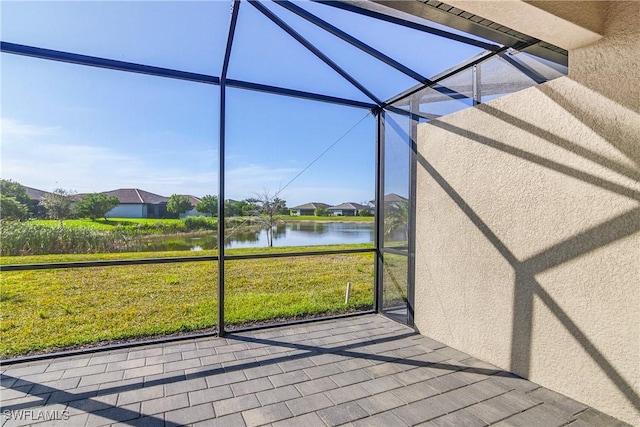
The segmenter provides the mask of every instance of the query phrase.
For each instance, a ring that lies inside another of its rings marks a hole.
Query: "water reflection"
[[[275,226],[273,233],[273,247],[370,243],[374,241],[374,223],[328,222],[291,222]],[[218,248],[218,238],[217,233],[213,232],[211,234],[187,237],[165,237],[152,239],[145,242],[142,251],[163,251],[168,250],[183,251],[195,251]],[[253,227],[246,228],[237,228],[227,231],[225,247],[229,249],[241,248],[268,247],[267,230],[260,230]]]

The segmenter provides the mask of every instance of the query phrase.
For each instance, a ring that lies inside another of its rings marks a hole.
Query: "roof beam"
[[[220,78],[223,83],[227,75],[230,58],[235,32],[239,10],[240,4],[240,0],[233,0],[232,5],[230,23],[225,52],[222,69],[221,73]]]
[[[345,32],[287,0],[275,0],[275,3],[283,7],[301,17],[357,48],[379,60],[421,83],[427,84],[430,82],[428,78],[403,65],[367,44],[359,40]]]
[[[269,19],[277,25],[329,66],[363,93],[372,100],[379,106],[383,106],[385,104],[348,73],[312,44],[263,5],[259,2],[255,0],[249,0],[249,3]]]
[[[101,58],[11,43],[0,42],[0,51],[4,53],[22,55],[40,59],[57,61],[80,65],[90,66],[127,72],[131,72],[201,83],[216,85],[220,85],[220,77],[187,72]],[[339,105],[368,109],[374,109],[378,107],[376,104],[296,90],[231,79],[226,79],[226,86],[259,91],[269,93],[331,103]]]
[[[392,23],[416,30],[436,35],[492,51],[498,49],[500,46],[471,38],[466,36],[447,31],[405,19],[375,10],[375,3],[367,4],[370,2],[345,0],[340,1],[336,0],[312,0],[327,5],[384,21]],[[409,1],[399,1],[391,1],[389,5],[395,8],[395,4],[414,3]],[[377,3],[385,3],[380,1]]]
[[[267,93],[318,101],[353,107],[368,109],[372,110],[378,107],[376,104],[342,98],[332,96],[297,90],[278,87],[256,83],[247,82],[238,80],[226,79],[226,86],[231,87],[256,91]]]
[[[32,57],[100,68],[131,72],[156,76],[178,79],[218,85],[220,81],[218,77],[207,75],[133,63],[108,59],[97,57],[41,48],[6,42],[0,42],[0,51],[4,52]]]
[[[504,52],[499,55],[500,57],[514,67],[538,84],[544,83],[548,80],[528,65],[515,56],[510,54],[509,52]]]

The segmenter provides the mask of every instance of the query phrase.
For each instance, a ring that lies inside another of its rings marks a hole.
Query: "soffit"
[[[412,0],[408,1],[372,0],[375,2],[408,13],[497,41],[508,45],[510,40],[516,39],[521,40],[534,37],[545,42],[537,46],[537,55],[544,57],[545,50],[553,57],[553,52],[560,53],[590,44],[600,39],[602,35],[598,33],[602,27],[601,2],[586,1],[549,2],[513,0],[449,0],[445,3],[435,0]]]
[[[540,2],[526,3],[520,0],[495,1],[461,0],[451,0],[446,3],[435,0],[410,0],[406,1],[388,0],[376,0],[371,1],[349,0],[346,1],[362,8],[379,11],[389,14],[390,9],[395,10],[398,17],[409,20],[420,18],[425,19],[509,46],[521,41],[528,42],[538,39],[541,41],[523,50],[540,57],[567,66],[567,50],[594,42],[602,36],[592,30],[556,16],[552,12],[556,13],[560,10],[570,13],[575,2],[569,2],[568,8],[546,7],[548,11],[538,7]],[[584,14],[581,23],[595,19],[595,6],[590,6]],[[596,22],[590,28],[599,28]]]

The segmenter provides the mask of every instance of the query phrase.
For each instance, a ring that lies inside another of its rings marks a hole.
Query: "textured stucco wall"
[[[596,43],[570,53],[570,75],[419,126],[418,146],[416,280],[416,326],[421,333],[512,371],[634,425],[640,425],[640,137],[638,49],[630,40],[638,40],[638,2],[611,2],[605,17],[605,37]]]

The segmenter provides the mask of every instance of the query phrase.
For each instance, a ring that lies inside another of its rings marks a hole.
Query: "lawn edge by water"
[[[184,222],[185,218],[110,218],[106,219],[97,219],[93,221],[89,219],[69,219],[65,220],[43,219],[34,219],[29,221],[35,224],[53,226],[57,226],[61,225],[71,227],[89,227],[103,229],[111,229],[115,227],[122,226],[148,225],[155,224],[179,224]],[[279,218],[286,222],[299,222],[303,221],[322,222],[374,222],[374,216],[362,217],[364,216],[329,216],[323,217],[310,215],[302,216],[280,215]],[[237,221],[251,220],[251,217],[241,217],[227,217],[226,219]],[[203,217],[215,221],[217,221],[217,217]]]
[[[89,254],[61,254],[39,255],[13,256],[0,256],[0,266],[15,265],[72,262],[112,260],[127,260],[165,258],[194,257],[209,257],[218,255],[218,250],[203,250],[198,252],[187,251],[130,252],[105,253]],[[226,255],[241,255],[285,253],[325,251],[360,249],[374,249],[373,243],[363,243],[361,244],[325,245],[311,246],[299,246],[251,248],[228,249],[224,251]]]

